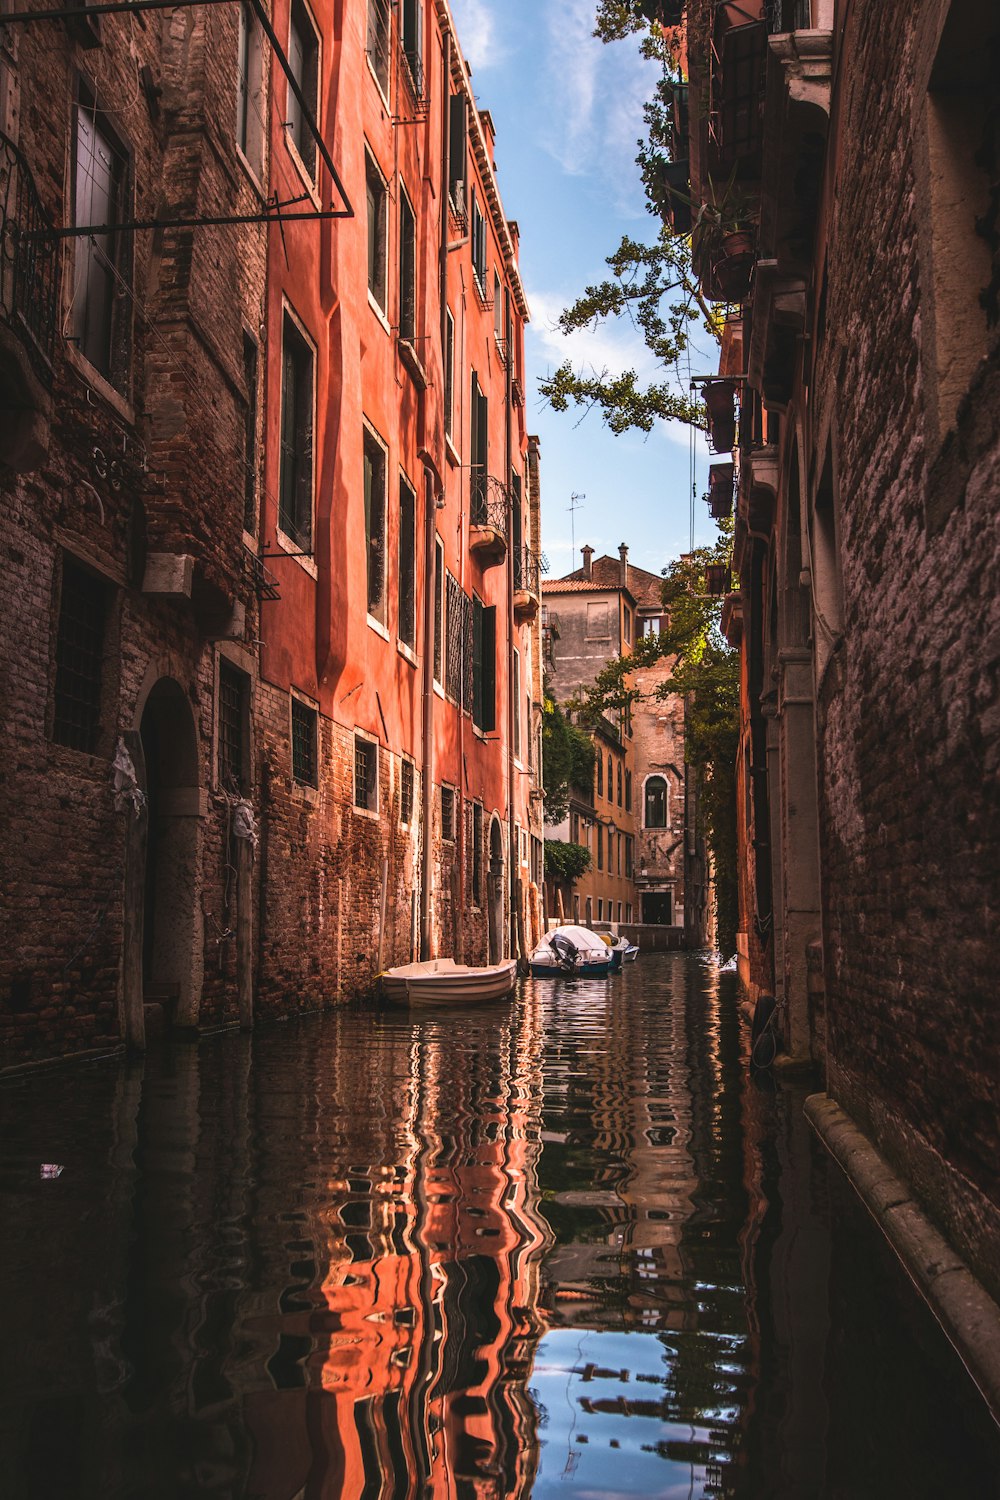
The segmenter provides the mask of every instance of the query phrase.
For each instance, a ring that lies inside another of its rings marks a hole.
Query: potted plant
[[[714,300],[741,301],[747,293],[755,257],[753,214],[748,201],[736,182],[735,169],[724,188],[718,192],[712,178],[708,179],[706,200],[697,208],[692,225],[694,254],[707,270],[706,291]]]

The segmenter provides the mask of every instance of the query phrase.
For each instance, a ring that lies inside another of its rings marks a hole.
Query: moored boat
[[[491,966],[472,966],[458,963],[450,958],[438,958],[394,967],[381,974],[381,987],[384,998],[393,1004],[417,1006],[435,1005],[466,1006],[504,998],[513,991],[516,979],[516,963],[513,959]]]
[[[582,926],[567,924],[555,928],[546,934],[531,955],[529,961],[531,974],[536,977],[582,976],[587,977],[602,977],[612,972],[615,964],[615,954],[598,934]]]

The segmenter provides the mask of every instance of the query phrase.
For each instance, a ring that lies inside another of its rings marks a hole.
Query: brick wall
[[[995,1236],[1000,1229],[996,1081],[1000,1074],[1000,1025],[995,995],[997,869],[1000,858],[1000,800],[996,795],[1000,717],[1000,562],[996,498],[1000,481],[1000,364],[996,335],[978,321],[982,352],[954,432],[943,440],[934,423],[933,314],[926,232],[935,211],[922,161],[926,36],[935,7],[867,1],[854,8],[840,75],[835,206],[831,183],[825,328],[816,365],[817,431],[831,418],[837,439],[845,639],[819,683],[818,720],[830,1092],[848,1107],[909,1177],[996,1292]]]

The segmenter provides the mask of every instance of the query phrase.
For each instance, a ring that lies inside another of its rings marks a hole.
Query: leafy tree
[[[584,846],[574,842],[554,840],[545,840],[545,875],[559,883],[571,883],[589,870],[592,861],[590,851]]]
[[[571,787],[585,787],[591,785],[595,756],[594,747],[588,736],[569,721],[564,712],[552,697],[546,684],[544,689],[543,710],[543,755],[546,822],[559,823],[566,816]]]
[[[597,410],[615,434],[635,428],[649,433],[657,420],[679,420],[704,429],[706,422],[704,405],[690,395],[679,364],[690,348],[692,336],[700,327],[714,342],[720,341],[726,306],[706,302],[692,267],[690,235],[676,233],[670,226],[667,207],[666,171],[671,124],[672,85],[681,78],[674,31],[665,34],[641,14],[640,8],[623,0],[603,0],[598,7],[595,34],[608,43],[642,31],[641,51],[662,64],[662,75],[644,109],[646,137],[638,142],[638,157],[649,213],[660,223],[659,232],[650,243],[625,236],[607,262],[611,276],[587,288],[556,322],[565,335],[612,319],[629,318],[640,330],[646,345],[664,371],[664,378],[641,384],[634,369],[613,377],[608,372],[577,369],[569,359],[538,384],[541,393],[555,411],[567,411],[571,405]],[[651,14],[655,4],[641,7]]]
[[[706,839],[713,857],[718,945],[727,956],[734,951],[738,916],[735,785],[735,772],[739,738],[740,677],[738,652],[729,646],[721,630],[721,598],[706,593],[706,568],[710,565],[730,565],[732,521],[722,523],[718,542],[673,561],[666,573],[662,593],[666,622],[661,634],[640,638],[632,651],[609,660],[587,695],[586,711],[592,715],[625,708],[643,697],[630,678],[636,667],[667,659],[671,661],[671,678],[656,688],[653,696],[661,700],[680,693],[687,699],[685,755],[697,778]]]

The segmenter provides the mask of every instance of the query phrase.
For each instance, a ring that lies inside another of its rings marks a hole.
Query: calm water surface
[[[952,1354],[905,1285],[871,1225],[800,1119],[803,1092],[748,1079],[733,977],[698,956],[650,955],[611,981],[526,981],[514,1003],[463,1017],[346,1011],[242,1038],[231,1034],[165,1050],[139,1068],[108,1064],[55,1071],[0,1087],[0,1494],[7,1497],[263,1500],[507,1500],[511,1497],[836,1497],[848,1500],[1000,1496],[1000,1445]]]

